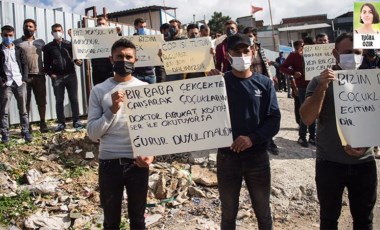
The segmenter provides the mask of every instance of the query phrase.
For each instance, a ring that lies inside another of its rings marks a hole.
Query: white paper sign
[[[152,156],[203,150],[230,146],[233,142],[225,84],[224,80],[222,76],[211,76],[207,77],[147,85],[129,88],[126,91],[126,99],[123,107],[126,108],[127,119],[134,156]]]
[[[137,56],[138,60],[135,64],[135,67],[158,66],[164,65],[163,64],[159,56],[158,57],[159,50],[161,46],[164,42],[163,35],[137,35],[135,36],[126,36],[125,38],[133,42],[136,47]]]
[[[341,139],[343,144],[348,144],[354,147],[368,147],[380,145],[380,140],[379,136],[380,124],[379,120],[380,116],[380,71],[375,69],[371,70],[357,70],[335,71],[336,77],[339,80],[333,82],[335,109],[338,129],[340,132]]]
[[[98,27],[94,28],[90,28],[72,29],[72,39],[73,55],[74,59],[82,59],[103,58],[111,56],[111,48],[114,42],[119,39],[116,28],[111,28]]]
[[[332,53],[332,51],[334,48],[335,44],[331,43],[329,44],[306,45],[305,44],[303,53],[305,65],[305,80],[311,80],[314,76],[319,76],[321,72],[328,68],[331,68],[334,64],[335,66],[336,61]]]
[[[359,34],[355,33],[354,36],[354,48],[357,49],[379,49],[380,47],[380,34]]]
[[[213,58],[213,56],[210,52],[212,45],[211,38],[207,37],[197,38],[179,40],[162,43],[162,58],[164,63],[164,67],[167,75],[182,73],[207,72],[215,68]]]

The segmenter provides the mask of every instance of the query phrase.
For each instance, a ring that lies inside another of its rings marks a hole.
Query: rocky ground
[[[42,134],[34,132],[35,141],[26,145],[19,137],[17,132],[13,132],[11,144],[6,146],[0,144],[0,221],[4,229],[101,229],[102,212],[99,206],[99,196],[97,178],[97,146],[88,139],[84,130],[78,132],[70,129],[65,132],[56,134],[52,133]],[[216,157],[215,150],[202,152],[180,154],[161,157],[152,165],[149,184],[148,205],[146,213],[147,224],[151,230],[166,229],[217,229],[220,221],[220,202],[218,198],[216,175]],[[280,149],[280,154],[276,156],[271,155],[272,181],[271,203],[275,229],[318,229],[318,214],[319,210],[314,179],[315,147],[303,148],[297,144],[297,128],[293,114],[293,100],[287,98],[285,93],[278,93],[282,116],[281,130],[274,140]],[[238,217],[238,229],[254,229],[258,226],[251,207],[247,190],[244,185],[241,191],[240,207]],[[340,229],[352,229],[346,193],[340,223]],[[380,204],[375,207],[375,229],[380,229]],[[123,229],[128,229],[127,213],[122,222]],[[129,201],[125,196],[124,205]]]

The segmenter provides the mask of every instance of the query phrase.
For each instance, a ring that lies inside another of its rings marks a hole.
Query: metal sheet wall
[[[42,39],[47,43],[53,40],[51,33],[51,26],[55,23],[60,23],[65,31],[65,38],[69,39],[67,32],[69,28],[77,28],[81,25],[80,21],[83,17],[80,15],[35,7],[4,1],[0,1],[0,27],[6,25],[12,25],[15,29],[15,37],[18,38],[23,35],[23,21],[28,18],[31,18],[35,20],[37,24],[37,37]],[[78,94],[80,113],[82,115],[86,114],[87,106],[85,87],[84,72],[82,68],[77,67],[78,85]],[[52,87],[50,78],[46,76],[47,96],[47,102],[46,119],[56,119],[55,104],[55,98]],[[10,123],[13,124],[19,123],[17,104],[14,97],[11,102],[10,115]],[[32,96],[30,116],[30,121],[39,121],[39,116],[37,106],[35,102],[34,96]],[[67,94],[66,92],[64,105],[66,117],[71,117],[71,110]]]

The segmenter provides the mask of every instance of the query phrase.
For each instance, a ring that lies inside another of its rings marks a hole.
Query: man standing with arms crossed
[[[26,108],[28,113],[30,113],[31,95],[31,91],[33,91],[38,108],[40,119],[40,131],[44,133],[48,132],[48,128],[45,121],[46,107],[47,102],[46,99],[46,81],[45,74],[43,68],[42,54],[42,50],[46,43],[41,39],[37,39],[35,35],[37,29],[36,22],[32,19],[25,19],[23,25],[23,29],[24,35],[20,38],[14,41],[15,45],[23,50],[25,55],[29,70],[27,84],[27,95]],[[31,126],[30,129],[31,132]]]
[[[347,188],[349,201],[350,210],[353,218],[353,229],[373,229],[373,209],[376,201],[377,191],[377,174],[376,163],[372,154],[371,148],[353,148],[348,145],[342,146],[337,129],[335,112],[333,86],[331,81],[336,80],[334,70],[350,70],[357,69],[361,63],[357,60],[361,60],[362,50],[354,50],[352,34],[343,33],[336,40],[333,54],[337,61],[337,65],[333,66],[333,69],[327,69],[321,72],[320,76],[314,77],[307,87],[306,98],[300,109],[300,113],[303,121],[307,124],[311,124],[318,119],[317,131],[316,154],[316,182],[318,199],[320,204],[320,229],[337,229],[342,206],[342,197],[344,188]]]

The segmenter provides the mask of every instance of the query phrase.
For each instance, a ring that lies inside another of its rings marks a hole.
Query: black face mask
[[[27,29],[23,29],[24,34],[26,37],[30,37],[34,35],[34,32]]]
[[[170,36],[170,37],[174,37],[175,36],[177,32],[176,28],[172,26],[172,28],[171,26],[169,30]]]
[[[134,64],[130,62],[126,61],[114,61],[113,70],[114,72],[122,77],[126,77],[134,71]]]

